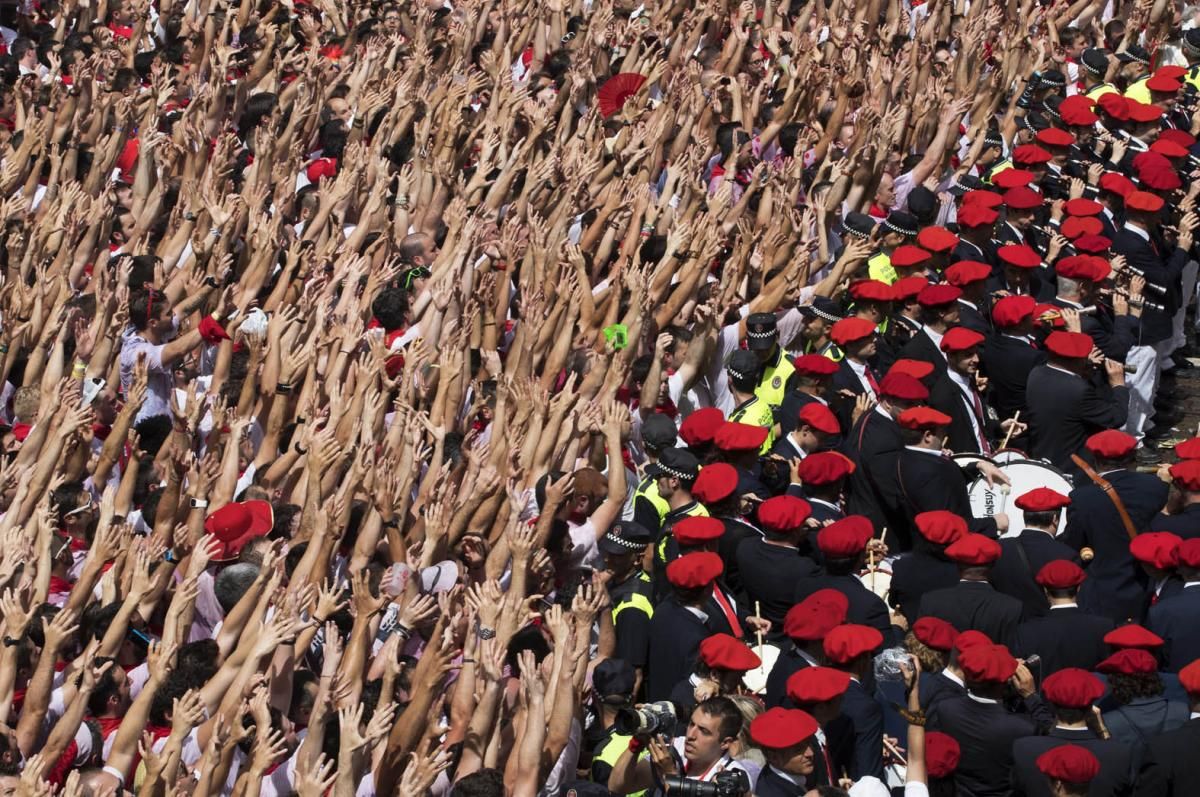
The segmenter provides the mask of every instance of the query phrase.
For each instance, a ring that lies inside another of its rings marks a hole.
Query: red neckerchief
[[[69,546],[73,552],[86,552],[89,548],[88,543],[85,541],[71,536]]]
[[[112,429],[110,425],[99,423],[94,423],[92,425],[93,437],[102,441],[106,440]]]
[[[49,592],[56,595],[63,594],[69,594],[73,587],[72,582],[60,577],[52,575],[50,579],[49,588]]]
[[[105,740],[113,733],[117,731],[122,721],[123,717],[96,717],[91,720],[100,728],[101,738]]]
[[[878,218],[884,218],[888,215],[887,211],[877,204],[873,202],[869,208],[868,215]]]

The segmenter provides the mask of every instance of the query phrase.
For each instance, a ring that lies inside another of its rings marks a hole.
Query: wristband
[[[496,634],[496,630],[481,625],[478,627],[477,632],[478,637],[482,640],[487,640],[495,638]]]
[[[3,643],[4,647],[13,647],[19,645],[22,640],[6,635],[3,638]]]
[[[412,635],[412,631],[398,621],[394,628],[394,632],[403,636],[406,640],[410,639]]]
[[[202,509],[208,507],[209,503],[207,500],[203,499],[192,498],[190,501],[190,506],[193,508],[198,508]]]
[[[631,753],[638,754],[645,744],[637,737],[635,736],[630,738],[628,748]]]
[[[290,395],[294,390],[294,385],[287,383],[279,382],[276,386],[275,391],[277,394],[284,395]]]
[[[673,208],[677,208],[681,201],[681,196],[677,193],[673,194],[668,203],[669,207]]]

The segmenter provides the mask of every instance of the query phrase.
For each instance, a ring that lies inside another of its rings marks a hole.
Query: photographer
[[[732,782],[729,777],[721,777],[722,773],[744,772],[748,786],[754,782],[747,767],[730,755],[729,751],[741,730],[742,716],[733,701],[722,695],[701,702],[692,713],[684,736],[668,740],[662,735],[635,734],[628,747],[617,760],[608,781],[609,790],[618,794],[628,794],[641,790],[652,790],[656,796],[672,792],[671,781],[675,779],[720,784]],[[722,788],[712,794],[726,794]]]

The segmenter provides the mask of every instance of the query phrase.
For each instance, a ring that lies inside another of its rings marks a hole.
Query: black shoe
[[[1162,461],[1162,455],[1156,450],[1148,446],[1144,445],[1137,449],[1135,454],[1137,463],[1141,465],[1159,465]]]
[[[1172,436],[1173,432],[1170,423],[1158,423],[1152,430],[1148,431],[1144,434],[1145,439],[1155,441],[1167,439]]]

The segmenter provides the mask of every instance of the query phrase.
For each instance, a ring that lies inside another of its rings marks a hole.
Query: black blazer
[[[1098,305],[1092,313],[1080,316],[1081,331],[1091,336],[1096,346],[1109,358],[1124,361],[1130,349],[1137,344],[1140,328],[1139,320],[1131,315],[1115,317],[1110,309]],[[1051,303],[1061,308],[1073,308],[1071,304],[1056,297]]]
[[[964,685],[950,679],[944,672],[921,673],[920,690],[920,704],[922,709],[928,713],[930,707],[941,700],[957,697],[966,696],[966,690]]]
[[[794,707],[794,703],[787,697],[786,682],[795,673],[812,665],[796,651],[795,645],[790,639],[781,644],[781,652],[768,676],[764,697],[766,708],[772,708],[777,706]]]
[[[981,453],[981,447],[972,425],[971,417],[973,410],[968,407],[964,393],[954,381],[948,370],[938,376],[930,390],[929,405],[951,418],[948,434],[947,447],[956,453]],[[995,425],[989,418],[987,414],[986,398],[979,394],[982,417],[977,416],[982,432],[986,438],[992,439]]]
[[[981,366],[989,380],[988,397],[1001,419],[1011,418],[1019,410],[1023,410],[1025,406],[1025,392],[1030,373],[1038,366],[1046,362],[1047,356],[1045,352],[1026,342],[1003,334],[995,334],[985,341],[981,356]]]
[[[1150,740],[1144,755],[1138,781],[1138,797],[1182,797],[1195,794],[1197,785],[1200,781],[1200,732],[1200,719],[1191,719],[1176,729],[1162,734]]]
[[[807,786],[801,786],[777,773],[771,766],[767,765],[762,769],[754,786],[753,792],[756,797],[801,797],[808,792]],[[801,783],[805,783],[805,778],[797,776],[797,780]]]
[[[923,511],[946,510],[965,518],[971,531],[997,537],[996,521],[991,518],[973,518],[969,500],[967,472],[974,472],[973,466],[965,470],[954,461],[937,453],[903,448],[896,462],[896,477],[904,507],[908,510],[903,520],[909,540],[917,534],[912,518]]]
[[[989,580],[997,590],[1020,600],[1025,608],[1025,617],[1043,616],[1050,607],[1042,589],[1035,581],[1036,575],[1044,565],[1052,561],[1064,559],[1081,564],[1076,551],[1045,532],[1034,529],[1025,529],[1017,536],[999,540],[1002,550],[1001,557],[993,566]]]
[[[856,470],[848,477],[847,513],[868,516],[876,529],[886,526],[895,535],[899,551],[909,547],[908,524],[895,525],[902,514],[896,480],[896,460],[904,446],[899,426],[892,418],[875,409],[863,414],[845,437],[842,450],[856,465]]]
[[[800,580],[817,576],[820,571],[817,565],[794,548],[770,544],[760,538],[747,537],[739,546],[737,552],[738,571],[745,591],[751,601],[761,601],[762,616],[770,620],[774,629],[781,628],[786,614],[796,601],[794,597],[796,585]]]
[[[883,710],[876,701],[857,680],[852,680],[843,698],[841,714],[852,722],[854,730],[854,753],[850,768],[850,776],[855,780],[870,775],[882,779],[884,774],[883,761],[881,753],[883,736]]]
[[[1200,504],[1192,504],[1187,506],[1180,512],[1173,515],[1165,515],[1161,514],[1152,519],[1149,525],[1149,531],[1169,531],[1185,539],[1200,537]]]
[[[944,354],[923,329],[914,334],[910,340],[900,348],[900,358],[921,360],[933,364],[937,373],[942,373],[948,368]]]
[[[1166,251],[1127,228],[1120,228],[1111,246],[1112,255],[1124,255],[1129,265],[1144,271],[1148,283],[1160,285],[1167,289],[1167,293],[1154,301],[1164,306],[1166,310],[1160,311],[1146,307],[1141,318],[1141,330],[1140,345],[1151,345],[1169,339],[1172,335],[1172,319],[1180,305],[1181,279],[1183,269],[1190,258],[1187,252],[1175,246]]]
[[[846,622],[875,628],[883,635],[885,648],[895,641],[889,612],[882,598],[867,588],[855,575],[833,575],[825,574],[803,579],[797,584],[794,596],[794,602],[799,603],[818,590],[827,588],[834,589],[845,595],[849,603]]]
[[[1163,653],[1164,669],[1170,672],[1176,672],[1200,657],[1200,585],[1195,585],[1182,589],[1176,596],[1161,599],[1149,609],[1147,627],[1166,641]]]
[[[1100,740],[1088,729],[1074,729],[1054,728],[1045,736],[1030,736],[1015,740],[1013,747],[1014,762],[1012,784],[1014,797],[1052,797],[1047,779],[1036,766],[1037,756],[1065,744],[1071,744],[1086,748],[1100,760],[1100,771],[1089,787],[1088,797],[1124,797],[1133,794],[1132,750],[1130,745],[1114,740]]]
[[[1086,613],[1077,607],[1051,608],[1046,615],[1024,621],[1018,627],[1012,651],[1016,656],[1025,657],[1037,653],[1041,658],[1040,667],[1035,668],[1034,675],[1040,676],[1039,681],[1059,670],[1073,666],[1093,672],[1097,664],[1111,653],[1102,638],[1116,626],[1113,620],[1107,617]]]
[[[960,579],[957,565],[942,556],[940,552],[918,549],[900,557],[893,562],[889,599],[891,605],[899,610],[911,626],[919,617],[918,610],[921,598],[927,593],[956,585]]]
[[[994,274],[1000,272],[1000,262],[997,252],[998,248],[993,241],[989,241],[977,247],[977,246],[965,240],[961,240],[952,252],[950,260],[952,264],[964,260],[971,260],[985,263],[991,266]]]
[[[985,634],[996,643],[1012,646],[1022,615],[1023,607],[1019,600],[1000,593],[986,583],[961,581],[954,586],[925,594],[919,603],[918,616],[935,616],[948,622],[959,631],[976,630]]]
[[[646,678],[646,700],[651,701],[668,699],[674,686],[692,672],[700,643],[714,632],[712,628],[684,606],[672,595],[656,606],[651,623],[648,670]]]
[[[798,416],[803,407],[810,403],[815,402],[825,403],[815,396],[795,390],[789,390],[783,398],[778,415],[781,429],[781,436],[793,431],[798,426]]]
[[[986,336],[992,334],[993,330],[990,315],[990,308],[985,303],[978,307],[959,298],[959,324],[963,326]]]
[[[1032,459],[1046,459],[1061,470],[1073,472],[1077,470],[1071,460],[1071,454],[1084,454],[1084,441],[1093,433],[1106,429],[1120,428],[1126,422],[1129,399],[1128,388],[1123,386],[1105,390],[1079,376],[1042,364],[1031,371],[1026,387],[1024,420],[1029,424]]]
[[[1000,703],[981,703],[967,695],[941,699],[932,705],[928,714],[927,728],[952,735],[960,744],[960,759],[955,778],[959,797],[1008,797],[1011,793],[1011,771],[1013,764],[1013,745],[1017,739],[1038,734],[1037,724],[1028,715],[1011,713]]]
[[[1085,476],[1076,480],[1077,487],[1069,494],[1072,502],[1067,509],[1067,525],[1061,540],[1074,549],[1091,548],[1095,554],[1088,567],[1088,578],[1080,588],[1079,603],[1087,611],[1107,616],[1118,622],[1141,619],[1148,581],[1146,574],[1129,553],[1129,536],[1110,498]],[[1115,489],[1138,532],[1144,531],[1166,503],[1169,488],[1154,475],[1129,471],[1116,471],[1102,475]]]

